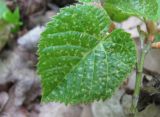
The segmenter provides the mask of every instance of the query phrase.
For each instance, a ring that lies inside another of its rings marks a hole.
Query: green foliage
[[[7,8],[6,4],[3,0],[1,1],[0,2],[0,19],[5,21],[10,24],[12,24],[16,26],[22,25],[21,24],[20,19],[20,15],[19,10],[17,7],[16,10],[13,12],[12,12]]]
[[[159,33],[155,35],[155,39],[154,42],[160,42],[160,34]]]
[[[135,64],[136,56],[136,51],[134,43],[131,38],[130,35],[122,30],[116,30],[110,34],[107,33],[108,27],[110,24],[110,20],[106,12],[102,8],[98,8],[94,6],[86,5],[78,5],[76,6],[72,6],[62,9],[58,15],[54,17],[52,21],[48,23],[46,29],[43,33],[40,40],[38,54],[39,55],[38,72],[41,75],[43,87],[43,101],[47,102],[51,101],[64,102],[67,104],[87,103],[96,100],[104,100],[110,97],[131,71]]]
[[[89,5],[76,5],[78,6],[73,6],[67,7],[63,9],[61,9],[60,13],[56,16],[54,18],[51,22],[48,23],[46,31],[42,34],[43,36],[46,35],[61,32],[71,31],[84,32],[93,35],[97,37],[99,37],[107,32],[109,26],[111,22],[110,19],[104,9],[99,8]]]
[[[105,2],[104,1],[104,6],[103,6],[107,11],[111,18],[112,19],[119,22],[120,21],[122,21],[126,19],[130,16],[138,16],[138,17],[143,19],[144,18],[148,20],[158,20],[160,17],[160,0],[104,0]]]
[[[11,32],[17,32],[18,29],[21,24],[20,19],[19,9],[18,8],[13,12],[12,13],[6,5],[5,1],[1,0],[0,1],[0,50],[4,47],[7,42],[8,41],[11,34]]]
[[[81,2],[102,2],[104,8],[105,8],[112,20],[119,22],[126,20],[128,17],[132,16],[136,16],[143,19],[144,18],[148,20],[153,20],[157,21],[160,17],[160,0],[78,0]]]
[[[18,20],[20,19],[19,8],[15,8],[17,9],[12,13],[9,9],[5,14],[4,12],[3,19],[9,23],[17,25],[21,25],[21,22]]]
[[[0,2],[0,19],[4,18],[3,17],[4,12],[7,12],[8,10],[4,1],[2,0]]]
[[[160,0],[157,0],[158,5],[158,9],[157,14],[155,18],[156,19],[158,19],[159,21],[160,17]]]

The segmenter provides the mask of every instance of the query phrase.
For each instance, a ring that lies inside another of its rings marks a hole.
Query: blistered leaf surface
[[[136,57],[136,51],[134,43],[131,38],[130,35],[122,30],[117,30],[108,35],[106,34],[110,21],[106,12],[102,9],[93,6],[87,5],[78,5],[65,8],[55,17],[53,19],[47,26],[41,37],[39,45],[38,56],[39,54],[38,72],[41,76],[43,87],[43,96],[42,100],[46,102],[52,101],[68,103],[72,104],[85,103],[91,102],[95,100],[103,100],[110,97],[118,86],[120,85],[131,71],[135,63]]]

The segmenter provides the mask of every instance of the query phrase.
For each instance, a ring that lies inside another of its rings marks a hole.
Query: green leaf
[[[159,14],[160,6],[160,0],[103,0],[105,1],[104,4],[104,8],[106,9],[109,14],[111,18],[112,19],[119,22],[124,20],[128,18],[130,16],[136,16],[140,18],[146,18],[148,20],[158,20],[160,17],[160,12]]]
[[[6,5],[5,1],[1,0],[0,3],[0,19],[2,19],[4,13],[8,11],[8,9]]]
[[[76,6],[72,6],[62,9],[61,9],[60,13],[56,16],[54,18],[51,22],[48,23],[46,31],[41,35],[44,35],[51,34],[59,32],[73,31],[84,32],[88,33],[92,35],[95,35],[96,37],[100,36],[101,33],[102,35],[108,31],[108,28],[111,22],[109,18],[109,17],[104,9],[98,8],[94,6],[88,5],[78,5]]]
[[[159,34],[155,34],[155,38],[154,42],[160,42],[160,34],[158,33]]]
[[[158,9],[157,14],[155,19],[160,20],[160,0],[157,0],[158,4]]]
[[[47,26],[41,37],[39,44],[38,55],[39,55],[38,72],[41,76],[43,88],[43,96],[42,100],[46,102],[53,101],[68,103],[72,104],[85,103],[91,102],[95,100],[99,100],[109,98],[120,85],[126,79],[127,75],[131,72],[136,60],[136,51],[134,43],[131,38],[130,34],[126,33],[122,30],[117,30],[108,35],[106,33],[110,21],[105,11],[94,6],[86,5],[80,5],[68,7],[62,10]]]
[[[20,17],[19,8],[15,8],[17,9],[13,12],[12,12],[9,10],[3,14],[3,19],[9,23],[17,25],[20,25],[22,23],[18,20],[20,20]]]
[[[20,17],[19,8],[16,8],[14,12],[11,12],[9,8],[8,9],[4,0],[1,0],[0,3],[0,20],[3,20],[9,24],[13,24],[15,26],[14,30],[17,29],[18,29],[18,28],[22,23],[20,21]]]

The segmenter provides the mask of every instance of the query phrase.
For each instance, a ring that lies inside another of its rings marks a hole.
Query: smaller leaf
[[[129,15],[123,12],[122,11],[115,8],[113,8],[113,6],[108,4],[107,8],[106,6],[106,11],[107,11],[111,19],[118,22],[121,22],[129,18]]]
[[[9,10],[3,14],[3,19],[9,23],[17,25],[20,25],[22,23],[19,21],[20,17],[19,8],[16,8],[16,9],[13,13]]]
[[[2,20],[9,24],[13,25],[14,26],[12,30],[12,32],[16,32],[19,28],[19,27],[22,23],[20,21],[20,17],[19,8],[16,8],[14,12],[11,12],[9,8],[7,8],[7,6],[4,0],[1,0],[0,3],[0,20]]]
[[[160,18],[160,0],[157,0],[158,5],[158,9],[156,18],[155,19],[159,20]]]
[[[160,42],[160,34],[156,34],[155,37],[155,41],[153,42]]]
[[[8,9],[4,1],[2,0],[0,2],[0,19],[2,19],[4,13],[8,11]]]
[[[148,20],[153,20],[157,21],[160,17],[160,12],[159,14],[160,8],[160,0],[104,0],[104,2],[103,6],[106,10],[110,16],[112,20],[117,21],[117,22],[122,21],[126,19],[130,16],[136,16],[140,18],[144,18]]]

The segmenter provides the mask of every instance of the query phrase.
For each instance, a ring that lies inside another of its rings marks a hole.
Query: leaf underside
[[[120,29],[115,31],[108,35],[106,35],[110,21],[106,12],[102,9],[93,6],[87,5],[78,5],[65,8],[56,16],[53,19],[47,26],[41,37],[38,53],[39,55],[38,72],[41,76],[43,87],[43,96],[42,101],[47,102],[53,101],[73,104],[94,102],[92,101],[97,100],[103,100],[110,97],[118,86],[120,85],[131,71],[135,63],[136,57],[136,51],[134,43],[131,38],[129,34]]]
[[[126,19],[130,16],[137,16],[141,18],[144,18],[148,20],[158,20],[160,17],[160,12],[159,14],[160,7],[159,9],[160,5],[160,0],[104,0],[105,2],[104,1],[104,5],[103,7],[105,8],[112,19],[119,22],[122,21]]]

